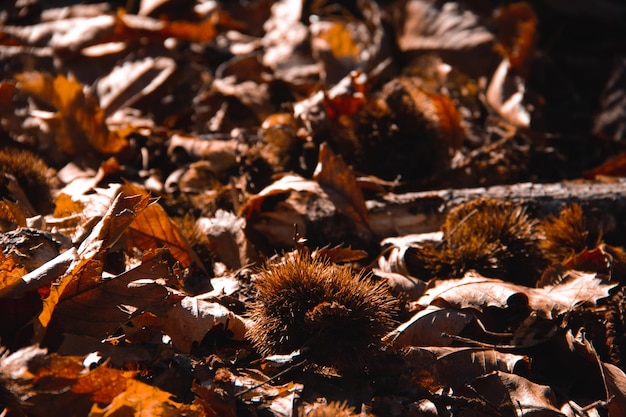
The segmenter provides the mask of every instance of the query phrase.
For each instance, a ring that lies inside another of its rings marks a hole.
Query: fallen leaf
[[[246,321],[220,304],[204,300],[199,296],[197,297],[184,297],[174,304],[169,306],[165,310],[155,311],[157,315],[142,315],[132,320],[135,328],[147,328],[161,332],[171,338],[173,344],[179,351],[190,352],[194,343],[200,343],[206,334],[214,328],[218,328],[231,334],[230,338],[234,340],[244,340],[247,327]]]
[[[449,387],[456,391],[464,391],[467,383],[472,382],[477,378],[495,371],[500,371],[508,373],[515,373],[516,369],[520,370],[529,369],[529,359],[524,356],[500,352],[490,349],[458,347],[411,347],[403,350],[403,374],[402,378],[406,377],[434,393],[441,387]]]
[[[626,412],[626,375],[623,370],[614,365],[606,363],[602,363],[602,367],[607,393],[609,416],[612,417],[624,416]]]
[[[139,100],[149,95],[166,82],[176,69],[176,64],[173,59],[166,57],[147,57],[141,60],[133,61],[127,60],[119,64],[108,73],[97,81],[96,88],[102,110],[108,115],[121,108],[131,106]]]
[[[523,416],[534,417],[564,417],[557,405],[556,393],[548,386],[535,383],[519,375],[500,371],[495,371],[491,373],[477,378],[469,384],[478,394],[482,398],[495,408],[501,410],[510,410],[516,414],[520,411]]]
[[[107,213],[92,230],[90,234],[82,243],[77,251],[78,257],[69,267],[65,275],[52,287],[49,295],[44,301],[44,308],[38,319],[39,330],[36,338],[42,339],[43,331],[47,326],[52,318],[55,309],[58,304],[81,293],[85,289],[90,289],[102,282],[103,259],[107,251],[122,235],[138,214],[148,206],[149,198],[144,196],[128,194],[129,189],[122,189],[113,202]]]
[[[477,15],[463,7],[462,3],[456,2],[439,3],[421,0],[413,0],[406,3],[405,7],[400,12],[400,18],[403,22],[398,41],[400,49],[404,51],[411,50],[438,50],[470,48],[493,41],[493,34],[487,30],[485,26],[481,24]]]
[[[145,250],[167,247],[170,251],[172,256],[179,262],[183,268],[189,267],[192,263],[202,270],[204,269],[202,262],[197,257],[180,231],[161,206],[152,201],[133,220],[129,226],[127,244]],[[150,194],[144,189],[128,182],[124,187],[127,193],[139,196],[146,201],[150,199]]]
[[[449,346],[455,341],[446,335],[459,335],[465,327],[475,319],[470,313],[452,308],[444,308],[431,305],[417,313],[409,320],[401,325],[385,336],[385,340],[395,347],[414,346]]]
[[[196,403],[188,404],[179,403],[171,399],[171,394],[158,388],[130,378],[127,382],[126,389],[114,398],[107,406],[103,408],[96,404],[92,406],[89,416],[94,417],[110,417],[124,415],[146,415],[168,417],[178,417],[182,415],[193,417],[200,417],[205,415],[200,405]]]
[[[426,306],[438,299],[444,300],[448,304],[460,309],[473,308],[481,311],[488,307],[506,308],[511,297],[516,294],[522,294],[527,297],[530,309],[544,312],[548,318],[555,317],[566,312],[575,306],[586,303],[594,303],[609,295],[609,291],[617,285],[616,283],[605,283],[603,279],[595,274],[590,274],[572,270],[559,284],[538,288],[530,288],[494,279],[482,277],[474,273],[467,274],[464,278],[432,281],[430,287],[417,303]]]
[[[48,332],[56,334],[74,334],[94,337],[102,340],[108,337],[135,314],[142,311],[151,310],[156,312],[165,311],[172,303],[168,298],[169,292],[163,284],[172,275],[164,256],[167,251],[162,249],[151,253],[147,253],[140,265],[117,276],[94,282],[89,285],[82,285],[79,292],[72,294],[64,294],[61,300],[55,307],[48,326]]]
[[[519,2],[500,7],[497,11],[494,19],[500,31],[495,49],[510,61],[512,68],[519,69],[523,69],[531,60],[536,37],[538,18],[535,12],[530,4],[526,2]]]
[[[327,190],[331,199],[336,205],[339,210],[346,213],[359,223],[367,225],[367,210],[364,197],[355,176],[353,172],[345,163],[340,155],[335,155],[326,143],[320,144],[319,155],[319,159],[313,177],[321,186]],[[332,192],[338,194],[336,197]]]
[[[54,77],[48,74],[37,72],[29,72],[17,75],[18,89],[34,96],[46,103],[55,107],[58,113],[60,124],[56,136],[57,143],[64,152],[75,155],[86,150],[85,144],[89,144],[95,150],[104,154],[117,154],[129,145],[126,140],[107,128],[104,113],[97,103],[94,96],[86,94],[81,84],[76,80],[60,75]]]
[[[96,403],[106,404],[110,404],[116,397],[124,392],[135,373],[133,372],[126,372],[111,368],[105,365],[96,368],[90,371],[86,375],[81,375],[71,387],[72,392],[80,394],[89,394],[92,401]]]
[[[486,98],[487,102],[502,118],[513,126],[522,127],[530,127],[531,116],[528,110],[524,107],[523,102],[525,91],[525,86],[521,80],[516,80],[517,91],[511,95],[508,99],[504,100],[503,93],[506,78],[511,68],[511,64],[507,58],[504,58],[494,73],[486,92]]]

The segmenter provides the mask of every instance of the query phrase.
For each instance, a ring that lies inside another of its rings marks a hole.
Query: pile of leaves
[[[626,258],[623,220],[563,196],[560,207],[547,215],[510,199],[479,198],[422,218],[417,205],[433,206],[427,198],[409,205],[405,215],[374,222],[372,216],[417,192],[533,182],[538,188],[547,183],[621,184],[626,168],[626,82],[625,7],[620,1],[448,2],[430,0],[250,1],[151,0],[79,4],[24,0],[0,10],[0,346],[0,405],[4,416],[118,415],[207,416],[626,416]]]

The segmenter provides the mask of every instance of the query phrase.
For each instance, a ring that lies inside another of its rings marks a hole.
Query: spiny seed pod
[[[435,246],[428,246],[413,252],[414,258],[409,263],[421,270],[416,274],[430,278],[458,277],[470,270],[475,270],[486,276],[504,279],[514,282],[531,285],[535,283],[545,262],[539,249],[536,228],[537,223],[528,216],[523,207],[507,202],[483,198],[459,205],[448,214],[442,229],[444,235],[442,244]]]
[[[299,250],[286,255],[281,261],[266,264],[254,280],[259,295],[251,313],[253,324],[247,335],[261,355],[287,354],[298,349],[306,350],[305,357],[317,365],[332,366],[342,373],[362,370],[375,352],[383,346],[381,339],[394,325],[393,315],[398,302],[390,295],[384,283],[375,283],[361,274],[355,274],[350,267],[334,265],[326,259],[312,258],[308,252]]]
[[[0,149],[0,172],[11,174],[16,180],[35,209],[42,213],[47,213],[51,211],[53,207],[50,188],[50,183],[48,177],[48,172],[49,168],[43,160],[30,151],[12,148]]]
[[[355,417],[358,415],[354,413],[354,408],[349,406],[344,402],[338,402],[334,401],[329,403],[319,403],[312,406],[306,413],[306,417]]]
[[[557,217],[551,217],[541,223],[540,226],[545,238],[541,241],[540,245],[545,253],[547,258],[556,263],[562,263],[572,256],[586,249],[591,249],[597,247],[601,241],[601,234],[599,230],[591,231],[588,227],[582,208],[578,204],[574,204],[563,209]]]

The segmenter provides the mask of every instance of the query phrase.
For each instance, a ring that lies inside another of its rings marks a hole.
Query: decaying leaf
[[[336,202],[338,210],[345,212],[351,215],[358,223],[367,224],[367,211],[364,198],[353,171],[347,166],[340,155],[335,155],[326,144],[321,144],[320,149],[319,161],[313,176],[313,178],[330,192],[329,189],[339,193],[339,196],[331,199]],[[341,204],[342,199],[347,200],[347,204]]]
[[[127,244],[137,247],[143,250],[155,249],[165,246],[169,248],[173,257],[180,263],[183,268],[188,268],[193,262],[200,269],[204,268],[202,263],[197,258],[197,256],[190,247],[188,243],[175,224],[169,217],[161,206],[154,204],[149,204],[137,215],[129,226],[128,240]],[[150,199],[150,195],[146,190],[131,184],[125,184],[126,192],[134,194],[135,198],[139,196],[146,201]]]
[[[403,50],[434,50],[459,49],[473,47],[492,41],[494,36],[480,23],[478,16],[471,11],[464,8],[461,2],[447,2],[442,4],[432,1],[414,0],[406,3],[403,13],[404,25],[398,43]]]
[[[104,154],[116,154],[128,146],[127,141],[115,132],[109,130],[105,122],[105,115],[92,95],[87,95],[79,82],[61,75],[54,77],[49,74],[34,72],[20,74],[16,77],[18,81],[18,89],[32,95],[55,108],[58,113],[59,124],[56,133],[56,139],[58,146],[65,152],[73,156],[90,149],[84,145],[89,144],[93,149]]]
[[[474,274],[469,274],[460,279],[442,280],[434,281],[424,295],[418,302],[423,305],[428,305],[439,299],[460,309],[469,308],[475,308],[481,310],[488,307],[506,308],[511,297],[520,293],[528,299],[528,306],[533,310],[543,311],[547,317],[555,317],[582,303],[595,303],[599,300],[608,296],[611,289],[615,287],[617,283],[607,283],[595,274],[589,274],[570,270],[560,283],[542,288],[530,288],[487,278]]]
[[[106,253],[122,235],[133,221],[138,213],[145,209],[149,203],[148,196],[134,195],[122,191],[116,197],[107,213],[92,230],[90,234],[82,243],[78,249],[78,258],[69,266],[65,275],[51,289],[50,295],[44,300],[44,309],[39,317],[39,323],[43,330],[50,322],[57,304],[80,293],[86,288],[91,288],[102,282],[102,271],[104,257]]]
[[[622,417],[626,412],[626,290],[623,208],[624,138],[624,48],[626,7],[613,0],[488,3],[466,0],[244,1],[150,0],[89,4],[25,0],[7,3],[0,13],[0,291],[0,408],[5,416],[298,416]],[[500,198],[457,205],[486,193]]]

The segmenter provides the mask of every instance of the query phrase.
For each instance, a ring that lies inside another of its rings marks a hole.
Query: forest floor
[[[626,416],[626,86],[626,6],[616,0],[507,2],[468,0],[239,1],[161,0],[90,2],[23,0],[0,9],[0,404],[2,416],[513,416]]]

